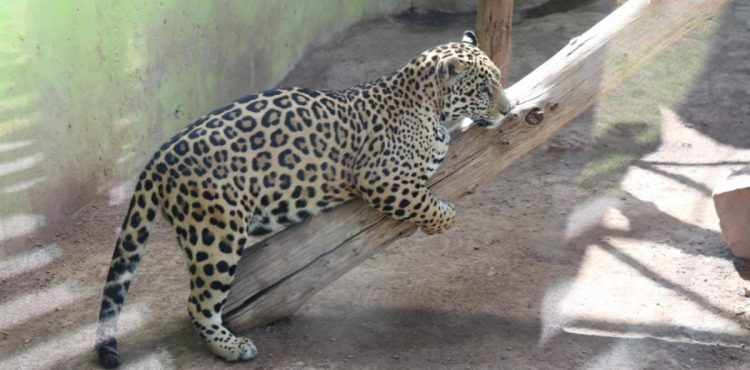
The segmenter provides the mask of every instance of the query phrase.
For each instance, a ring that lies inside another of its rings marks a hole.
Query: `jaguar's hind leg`
[[[244,237],[236,237],[234,233],[227,234],[209,225],[188,226],[183,238],[178,238],[186,254],[190,276],[190,283],[191,291],[187,306],[192,322],[202,339],[214,354],[228,361],[247,360],[255,357],[257,350],[250,339],[236,336],[223,326],[221,315],[235,271],[245,239]],[[245,235],[241,231],[236,234]]]

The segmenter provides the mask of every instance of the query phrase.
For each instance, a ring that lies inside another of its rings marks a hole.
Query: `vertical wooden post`
[[[501,70],[503,78],[502,84],[507,86],[511,56],[511,33],[513,6],[513,0],[478,0],[477,11],[476,30],[478,34],[479,46],[495,63]]]

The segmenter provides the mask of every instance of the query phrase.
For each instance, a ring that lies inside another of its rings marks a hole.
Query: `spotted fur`
[[[445,158],[450,139],[444,124],[468,115],[483,127],[496,127],[510,107],[500,84],[500,71],[476,45],[476,36],[467,30],[461,43],[447,43],[424,52],[390,75],[346,90],[332,92],[297,88],[271,90],[242,98],[197,120],[160,147],[140,175],[115,248],[102,300],[96,346],[102,366],[117,367],[121,362],[116,345],[116,323],[132,277],[142,257],[149,230],[158,213],[170,223],[185,254],[190,276],[190,296],[186,306],[195,328],[213,353],[229,361],[251,359],[257,352],[250,339],[235,336],[222,325],[221,313],[240,257],[250,237],[266,235],[359,196],[376,209],[400,220],[417,224],[425,233],[437,233],[449,229],[455,220],[454,206],[433,194],[424,184]]]

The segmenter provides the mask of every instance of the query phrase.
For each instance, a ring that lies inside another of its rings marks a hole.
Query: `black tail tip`
[[[101,366],[108,369],[112,369],[118,367],[121,363],[120,355],[116,348],[116,342],[113,338],[97,346],[96,349],[98,355],[98,359]]]

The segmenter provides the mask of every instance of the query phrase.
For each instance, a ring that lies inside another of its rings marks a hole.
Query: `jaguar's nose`
[[[505,95],[506,94],[502,94],[499,102],[500,107],[500,111],[503,115],[507,115],[511,110],[513,106],[510,101]]]

